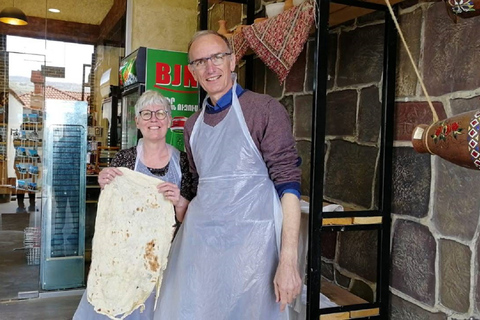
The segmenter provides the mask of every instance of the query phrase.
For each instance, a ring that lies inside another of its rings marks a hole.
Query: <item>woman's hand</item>
[[[180,200],[180,190],[177,185],[169,182],[160,183],[157,187],[158,192],[163,194],[166,199],[171,201],[174,206],[177,206]]]
[[[113,180],[116,176],[123,175],[123,174],[118,168],[112,167],[111,167],[103,169],[99,174],[98,177],[98,182],[102,190],[107,184],[108,184],[113,181]]]
[[[180,191],[177,185],[168,182],[164,182],[157,186],[158,191],[163,194],[166,199],[171,201],[174,206],[176,217],[179,222],[182,222],[184,218],[187,207],[188,207],[189,201],[184,198],[184,197],[180,195]]]

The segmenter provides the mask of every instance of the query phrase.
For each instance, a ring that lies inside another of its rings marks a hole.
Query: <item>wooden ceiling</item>
[[[330,6],[329,26],[333,26],[338,25],[342,23],[346,22],[364,15],[374,12],[374,10],[334,3],[333,2]],[[385,0],[370,0],[361,2],[365,2],[382,5],[386,5]],[[404,0],[389,0],[390,4],[393,5],[403,1]]]
[[[28,25],[24,26],[12,26],[0,23],[0,33],[4,34],[63,41],[91,44],[97,44],[104,43],[112,45],[123,45],[124,18],[126,10],[126,0],[15,0],[0,0],[0,10],[6,7],[14,6],[20,9],[27,15]],[[55,8],[60,10],[60,13],[53,13],[48,11],[49,8]]]

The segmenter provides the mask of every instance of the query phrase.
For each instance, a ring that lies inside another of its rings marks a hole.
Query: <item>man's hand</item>
[[[301,291],[302,285],[301,279],[298,270],[296,260],[288,259],[282,259],[289,261],[284,261],[280,260],[274,279],[274,285],[276,298],[276,302],[280,302],[280,309],[283,313],[287,304],[292,303],[293,301]]]

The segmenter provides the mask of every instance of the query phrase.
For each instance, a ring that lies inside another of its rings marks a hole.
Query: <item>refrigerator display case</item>
[[[123,88],[122,95],[122,149],[135,146],[141,135],[136,127],[134,106],[141,94],[146,90],[157,90],[170,101],[172,122],[166,138],[168,143],[180,150],[184,150],[183,130],[185,122],[198,108],[199,95],[198,84],[188,69],[188,53],[141,47],[121,61],[120,73],[120,82]]]
[[[146,70],[145,66],[146,62],[146,47],[141,47],[122,60],[121,63],[119,73],[119,80],[121,88],[121,126],[122,130],[121,139],[121,148],[124,149],[135,146],[141,137],[141,134],[136,126],[135,119],[135,105],[140,96],[145,90],[145,74]]]

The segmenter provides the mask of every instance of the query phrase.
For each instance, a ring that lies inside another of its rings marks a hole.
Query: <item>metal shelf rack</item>
[[[362,316],[359,310],[374,310],[373,314],[363,314],[363,318],[374,319],[387,319],[389,306],[390,232],[391,219],[392,165],[396,65],[397,37],[393,21],[386,6],[367,2],[352,0],[316,0],[318,23],[315,35],[316,39],[314,93],[312,113],[312,139],[310,179],[311,183],[310,198],[307,286],[307,319],[318,319],[322,314],[322,320],[328,315],[342,314],[341,319],[355,318],[359,320]],[[335,3],[385,12],[384,52],[382,94],[381,140],[379,149],[380,155],[379,162],[381,166],[379,181],[379,210],[373,211],[350,211],[342,213],[337,212],[333,215],[322,211],[324,187],[323,182],[325,157],[324,152],[325,138],[327,94],[329,19],[331,3]],[[322,231],[337,231],[344,232],[352,230],[366,230],[373,229],[378,231],[377,258],[377,301],[373,303],[361,303],[331,308],[320,309],[319,299],[321,288],[321,237]],[[362,217],[381,217],[381,223],[358,225],[340,225],[332,226],[323,224],[323,218]]]

